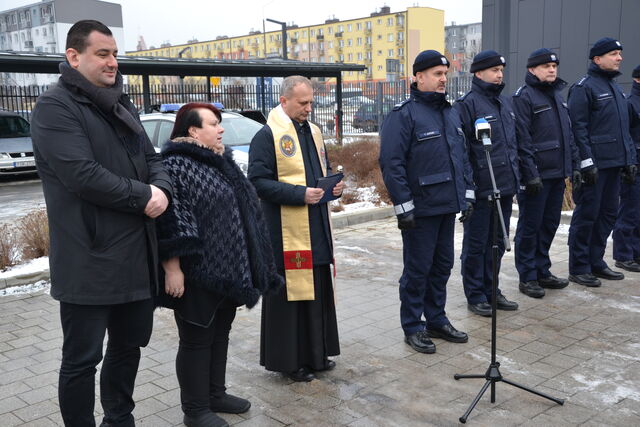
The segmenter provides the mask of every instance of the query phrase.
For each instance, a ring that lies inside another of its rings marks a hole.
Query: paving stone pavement
[[[453,380],[453,373],[485,373],[490,357],[490,320],[468,313],[462,288],[458,258],[448,285],[447,313],[454,326],[469,333],[469,343],[453,344],[436,339],[437,354],[423,356],[406,346],[399,323],[398,277],[401,271],[401,238],[393,219],[384,219],[336,230],[336,251],[338,260],[337,305],[342,355],[336,358],[337,367],[309,383],[295,383],[258,366],[260,309],[241,309],[233,325],[228,366],[228,391],[250,399],[253,407],[247,414],[222,416],[233,426],[329,425],[372,426],[455,426],[485,380]],[[566,400],[564,407],[502,383],[496,384],[496,403],[491,403],[487,391],[466,423],[478,426],[522,425],[527,426],[640,426],[640,274],[627,273],[628,278],[620,282],[605,281],[601,288],[590,289],[573,284],[562,290],[549,290],[542,300],[531,299],[519,293],[512,252],[504,257],[500,278],[502,291],[521,305],[517,312],[498,312],[498,357],[504,377]],[[0,426],[62,426],[56,395],[61,343],[58,305],[44,290],[28,294],[0,296]],[[135,394],[135,415],[139,426],[181,426],[182,414],[179,404],[179,390],[173,367],[178,338],[171,311],[157,310],[151,343],[144,349]],[[567,256],[566,235],[558,235],[551,251],[555,275],[567,277]],[[462,227],[456,226],[456,256],[460,254]],[[96,420],[101,421],[100,402],[96,403]]]

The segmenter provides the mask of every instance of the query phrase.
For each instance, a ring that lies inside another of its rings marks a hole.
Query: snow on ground
[[[50,282],[48,281],[42,280],[35,283],[19,286],[11,287],[0,290],[0,297],[12,295],[10,296],[29,294],[40,291],[44,291],[45,293],[49,294],[50,288]]]
[[[23,264],[21,264],[11,267],[5,271],[0,273],[0,279],[6,279],[10,277],[14,277],[24,275],[35,273],[49,269],[49,262],[48,257],[43,257],[31,260]]]

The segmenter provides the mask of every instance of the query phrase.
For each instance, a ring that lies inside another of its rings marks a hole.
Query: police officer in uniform
[[[556,54],[549,49],[543,48],[530,53],[527,63],[528,72],[525,77],[525,84],[518,89],[513,96],[513,103],[516,116],[516,130],[519,146],[521,179],[523,183],[517,195],[519,211],[519,217],[515,237],[515,263],[520,277],[519,290],[530,297],[541,298],[546,294],[544,288],[561,289],[569,284],[567,279],[557,277],[550,272],[551,262],[549,256],[549,250],[559,224],[565,187],[565,177],[573,177],[573,188],[578,188],[581,184],[578,152],[573,140],[568,109],[560,93],[567,83],[556,76],[559,60]]]
[[[411,85],[410,98],[395,107],[385,120],[381,129],[381,147],[379,160],[385,184],[393,201],[399,227],[402,231],[404,269],[400,279],[401,321],[406,343],[420,353],[434,353],[436,349],[430,338],[435,337],[458,343],[467,342],[469,336],[453,327],[445,315],[446,287],[454,261],[454,227],[456,213],[462,211],[461,221],[468,219],[472,214],[474,196],[471,172],[465,151],[464,138],[459,117],[445,99],[445,84],[449,63],[445,56],[434,50],[425,50],[416,57],[413,67],[416,82]]]
[[[619,75],[622,46],[618,40],[606,37],[597,41],[591,49],[589,57],[592,61],[587,74],[571,87],[568,102],[574,137],[580,153],[584,185],[572,194],[576,205],[572,218],[569,234],[569,280],[583,286],[596,287],[601,285],[599,278],[622,281],[624,274],[611,270],[603,259],[607,240],[615,223],[619,202],[621,171],[623,181],[634,183],[636,171],[636,150],[630,135],[630,119],[628,102],[614,78]]]
[[[507,232],[512,209],[512,200],[517,191],[519,183],[518,158],[515,125],[516,120],[510,99],[500,94],[504,87],[503,78],[503,70],[506,64],[504,57],[491,49],[477,53],[469,70],[473,74],[472,89],[455,103],[454,107],[460,114],[468,143],[469,160],[472,166],[477,199],[473,217],[464,224],[464,234],[461,261],[463,283],[469,311],[485,317],[491,316],[492,274],[492,233],[494,218],[494,213],[488,197],[493,192],[486,157],[482,143],[475,138],[475,120],[483,118],[490,124],[492,145],[491,156],[497,187],[501,194],[501,206]],[[517,310],[518,304],[507,299],[498,288],[497,295],[497,308],[510,311]],[[505,250],[501,231],[499,225],[499,252],[498,269]]]
[[[633,272],[640,272],[640,179],[636,179],[632,184],[627,182],[623,179],[621,183],[620,200],[620,205],[617,218],[613,232],[613,257],[617,267]],[[640,163],[640,64],[632,72],[633,82],[631,93],[627,98],[631,109],[631,136],[636,146],[636,160]]]

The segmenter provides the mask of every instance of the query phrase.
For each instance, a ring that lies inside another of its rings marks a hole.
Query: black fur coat
[[[269,234],[255,189],[234,161],[231,148],[226,147],[222,156],[188,138],[178,138],[165,144],[162,151],[163,163],[174,184],[175,194],[171,204],[165,213],[158,218],[159,250],[161,261],[178,256],[185,276],[185,286],[196,286],[228,297],[250,308],[256,304],[261,294],[277,289],[283,285],[283,279],[276,272]]]

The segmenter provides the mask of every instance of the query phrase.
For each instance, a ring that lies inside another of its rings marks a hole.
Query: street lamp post
[[[180,85],[182,101],[185,102],[186,97],[184,91],[184,80],[185,76],[179,76],[180,80]],[[181,59],[183,54],[187,51],[191,51],[192,47],[191,46],[187,46],[178,52],[178,58]]]
[[[279,21],[267,18],[266,17],[266,21],[267,21],[281,25],[282,39],[283,59],[288,59],[287,50],[287,43],[286,26],[286,22]]]

